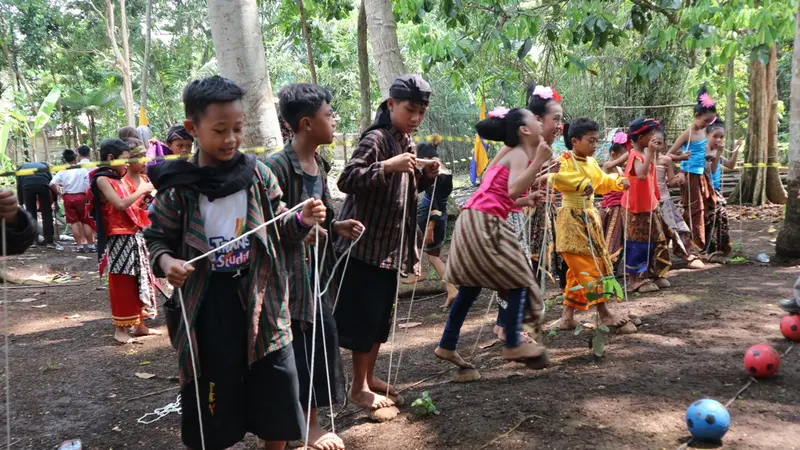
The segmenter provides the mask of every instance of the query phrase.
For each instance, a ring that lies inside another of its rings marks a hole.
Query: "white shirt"
[[[89,188],[89,169],[79,168],[77,169],[63,170],[57,173],[50,182],[50,185],[61,185],[64,194],[85,194]],[[91,162],[86,159],[82,159],[78,164]]]
[[[248,200],[247,195],[247,190],[242,190],[226,197],[216,199],[212,202],[204,195],[200,195],[200,210],[208,243],[211,248],[218,248],[243,234],[245,230]],[[249,259],[250,239],[246,237],[215,253],[212,257],[212,271],[234,271],[248,264]]]

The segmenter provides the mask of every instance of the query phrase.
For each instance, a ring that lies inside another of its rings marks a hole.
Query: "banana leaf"
[[[33,122],[32,133],[35,137],[40,132],[50,119],[56,105],[61,94],[61,88],[58,86],[54,86],[44,100],[40,106]]]

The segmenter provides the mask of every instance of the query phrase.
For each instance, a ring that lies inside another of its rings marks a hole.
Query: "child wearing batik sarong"
[[[653,292],[671,285],[664,277],[670,268],[671,264],[663,222],[658,207],[660,196],[656,186],[654,161],[657,157],[656,149],[648,147],[655,130],[660,127],[660,123],[653,119],[636,119],[630,125],[628,134],[632,144],[624,174],[630,182],[630,188],[623,196],[622,202],[626,212],[626,230],[625,255],[626,271],[629,277],[627,289],[632,292]]]
[[[703,251],[708,261],[724,263],[731,252],[731,247],[727,212],[725,207],[726,201],[721,191],[721,183],[722,167],[734,169],[738,153],[738,145],[729,159],[723,156],[725,133],[725,124],[720,120],[715,120],[706,130],[708,137],[707,158],[706,169],[712,186],[714,190],[707,200],[706,207],[706,222],[705,227],[707,243]]]
[[[681,161],[681,171],[684,175],[686,181],[681,187],[682,202],[684,209],[684,219],[690,230],[693,246],[690,252],[698,252],[706,247],[705,220],[707,199],[712,196],[713,190],[705,174],[705,160],[707,141],[706,129],[717,117],[715,102],[708,93],[704,85],[698,92],[697,103],[694,107],[694,120],[691,126],[676,139],[668,154],[674,161]]]
[[[502,355],[504,360],[524,362],[532,367],[543,368],[548,362],[545,347],[521,336],[520,329],[525,312],[538,327],[542,317],[543,305],[532,267],[520,246],[518,237],[508,224],[507,219],[516,199],[529,189],[543,163],[551,157],[550,147],[537,147],[541,128],[539,120],[528,110],[497,108],[489,114],[489,118],[475,125],[478,133],[483,138],[503,142],[512,149],[494,166],[488,170],[479,189],[466,204],[456,223],[445,278],[459,286],[459,292],[451,308],[441,340],[434,353],[439,358],[453,363],[461,368],[474,368],[456,352],[461,328],[469,310],[483,288],[495,290],[506,300],[504,323],[506,340]]]
[[[621,273],[620,255],[622,254],[624,246],[624,212],[622,208],[622,201],[623,191],[612,191],[603,195],[601,205],[601,218],[603,225],[606,246],[611,260],[614,265],[617,273]],[[601,167],[605,173],[611,175],[616,174],[625,167],[628,157],[627,145],[628,141],[627,132],[617,131],[612,138],[612,144],[609,151],[610,159]]]
[[[669,190],[670,187],[682,186],[685,182],[685,174],[676,175],[674,169],[674,161],[668,156],[661,153],[665,146],[665,132],[661,129],[656,129],[651,139],[649,147],[654,149],[658,155],[656,162],[656,178],[660,199],[658,208],[665,226],[664,230],[669,244],[671,242],[673,253],[687,262],[687,267],[693,269],[699,269],[704,267],[702,260],[689,250],[694,248],[691,239],[691,232],[674,202],[672,201]]]
[[[150,182],[142,181],[136,189],[131,183],[125,182],[124,177],[127,170],[125,164],[106,168],[99,168],[90,173],[90,188],[87,193],[89,210],[93,217],[97,233],[97,250],[100,263],[99,270],[101,275],[108,269],[109,295],[113,323],[115,327],[114,339],[122,343],[132,342],[127,330],[133,326],[134,337],[160,333],[145,326],[142,319],[154,317],[156,312],[156,300],[153,288],[153,275],[148,264],[148,256],[145,242],[141,230],[150,225],[146,211],[140,207],[144,197],[154,189]],[[103,161],[130,158],[129,145],[118,139],[106,139],[101,144],[101,157]]]
[[[564,292],[564,308],[559,328],[564,329],[573,329],[580,323],[574,318],[575,310],[588,311],[591,306],[596,306],[602,325],[621,327],[629,322],[628,318],[613,314],[606,303],[610,298],[623,298],[622,289],[613,274],[613,269],[604,240],[601,221],[594,203],[594,192],[604,194],[614,191],[622,191],[628,187],[627,180],[615,174],[609,175],[604,173],[593,156],[596,149],[599,135],[599,123],[580,117],[565,130],[566,147],[571,150],[560,157],[561,164],[559,172],[551,175],[550,181],[562,195],[562,205],[556,221],[556,249],[564,259],[568,266],[566,277],[567,282]]]

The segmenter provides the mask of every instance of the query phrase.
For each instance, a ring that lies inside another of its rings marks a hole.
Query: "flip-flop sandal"
[[[644,294],[647,293],[655,292],[659,291],[659,287],[652,282],[647,281],[635,288],[629,288],[629,292]]]
[[[661,277],[663,278],[658,278],[652,282],[659,288],[659,289],[671,287],[671,283],[665,278]]]

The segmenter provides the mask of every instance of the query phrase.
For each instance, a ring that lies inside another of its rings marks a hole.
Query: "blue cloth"
[[[437,210],[442,214],[438,216],[431,215],[430,220],[434,225],[434,238],[432,243],[425,245],[424,250],[429,251],[441,248],[444,243],[446,235],[448,218],[447,207],[447,197],[441,198],[437,198],[433,200],[434,204],[431,210],[431,198],[428,192],[422,194],[418,207],[417,214],[417,223],[419,228],[424,234],[429,211]]]
[[[682,161],[680,166],[682,171],[693,174],[702,175],[705,169],[705,162],[707,139],[700,140],[691,142],[688,146],[688,151],[692,152],[688,161]],[[682,151],[687,152],[687,146],[685,144]]]
[[[439,347],[449,350],[455,350],[459,339],[461,329],[471,306],[478,297],[481,291],[481,287],[467,287],[461,286],[451,307]],[[506,337],[505,345],[512,348],[519,346],[519,334],[527,292],[525,288],[516,288],[508,291],[507,306],[503,311]]]
[[[721,186],[722,164],[722,160],[718,165],[717,170],[711,175],[711,179],[713,187],[717,190],[721,190]]]
[[[649,260],[654,256],[655,242],[640,242],[627,240],[625,246],[625,258],[626,272],[630,274],[640,274],[648,271],[648,266]]]

